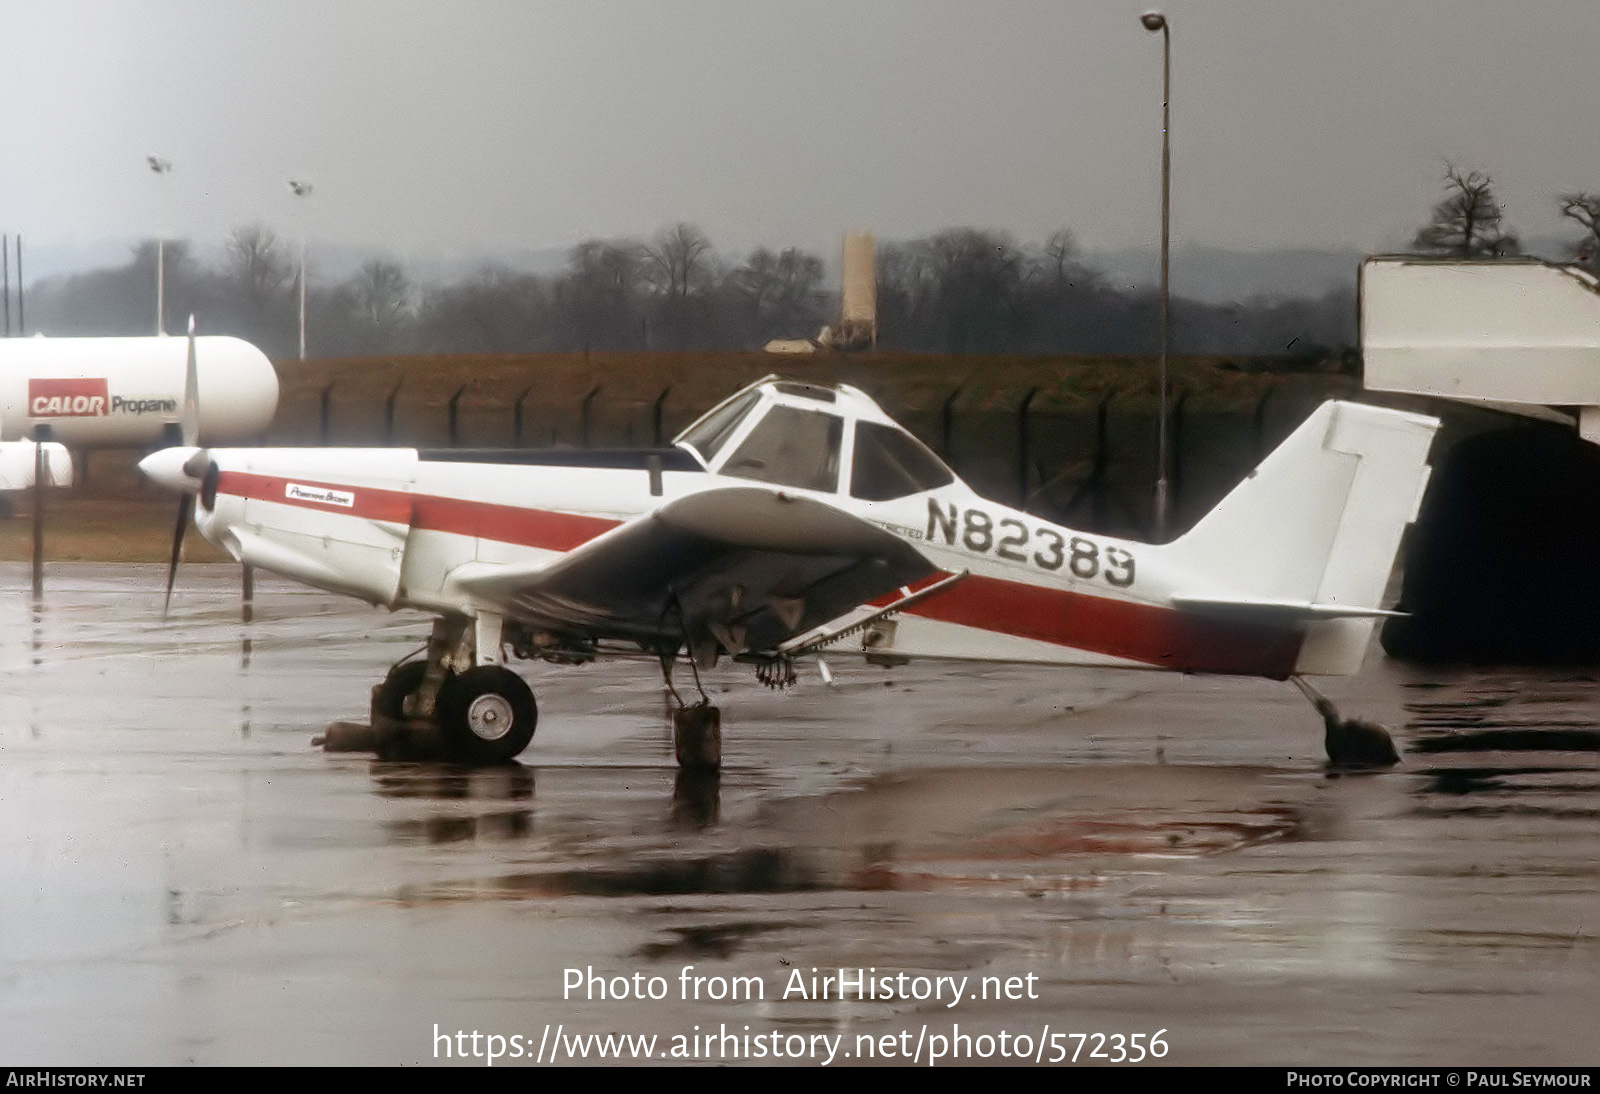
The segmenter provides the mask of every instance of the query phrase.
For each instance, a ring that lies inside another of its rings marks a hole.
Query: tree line
[[[572,246],[560,271],[541,275],[491,263],[453,282],[419,285],[397,261],[374,258],[336,284],[311,278],[307,290],[308,354],[320,357],[397,353],[755,349],[776,338],[812,338],[839,313],[838,289],[828,282],[823,257],[799,248],[756,248],[737,261],[724,258],[697,227],[680,222],[647,239],[593,239]],[[881,244],[877,255],[879,347],[894,350],[964,353],[1149,353],[1157,349],[1157,301],[1155,288],[1117,286],[1083,259],[1071,232],[1058,231],[1039,244],[1020,244],[1001,232],[958,227],[918,239]],[[179,331],[192,311],[205,330],[248,338],[274,357],[294,357],[298,330],[298,255],[268,227],[256,223],[232,231],[220,262],[203,264],[185,241],[165,244],[166,330]],[[1175,348],[1181,352],[1327,355],[1351,344],[1355,338],[1354,293],[1342,290],[1321,298],[1265,298],[1224,306],[1174,299]],[[148,240],[135,246],[125,264],[54,278],[29,288],[30,326],[57,334],[145,334],[154,328],[157,245]]]
[[[450,283],[418,284],[400,263],[375,257],[342,281],[307,285],[307,353],[317,357],[410,353],[755,349],[775,338],[811,338],[838,315],[838,299],[820,256],[798,248],[756,248],[740,259],[726,259],[695,226],[680,222],[646,239],[591,239],[570,248],[561,270],[543,275],[491,264]],[[1059,230],[1043,241],[1020,243],[1002,232],[955,227],[917,239],[880,244],[877,256],[878,341],[881,349],[953,353],[1152,353],[1158,348],[1156,288],[1116,284],[1086,261],[1071,231]],[[232,231],[220,262],[202,263],[182,240],[165,244],[166,329],[179,332],[191,311],[207,332],[239,334],[278,359],[296,355],[298,335],[298,255],[269,227],[255,223]],[[1172,304],[1173,349],[1181,353],[1292,356],[1309,362],[1350,355],[1357,338],[1354,285],[1319,296],[1267,296],[1221,305],[1174,297]],[[126,264],[54,278],[29,288],[30,327],[57,334],[146,334],[154,328],[157,244],[149,240],[134,247]],[[1518,245],[1485,174],[1448,167],[1444,196],[1413,243],[1423,253],[1475,255],[1516,253]],[[1580,193],[1561,196],[1562,212],[1586,232],[1572,253],[1591,269],[1600,269],[1600,197]]]
[[[1444,195],[1432,208],[1430,219],[1413,237],[1413,247],[1421,253],[1457,257],[1501,257],[1521,254],[1521,238],[1508,224],[1504,208],[1494,192],[1492,177],[1482,171],[1458,169],[1454,164],[1446,164]],[[1572,223],[1580,234],[1567,243],[1568,259],[1593,273],[1600,274],[1600,195],[1587,191],[1559,195],[1556,200],[1561,216]]]

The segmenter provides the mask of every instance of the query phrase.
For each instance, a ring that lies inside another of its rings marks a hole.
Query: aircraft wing
[[[853,609],[941,571],[914,548],[883,529],[823,502],[758,487],[729,487],[688,495],[597,537],[549,564],[523,569],[474,562],[455,575],[453,583],[468,594],[497,605],[504,616],[556,634],[602,639],[701,643],[711,636],[730,654],[770,650]]]

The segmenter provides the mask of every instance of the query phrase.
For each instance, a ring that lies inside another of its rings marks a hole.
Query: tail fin
[[[1379,608],[1405,528],[1415,516],[1428,476],[1427,454],[1439,420],[1375,406],[1332,401],[1323,404],[1192,530],[1168,547],[1171,559],[1204,585],[1180,590],[1173,603],[1189,609],[1286,624],[1305,623],[1306,633],[1295,669],[1298,674],[1348,675],[1359,670],[1376,617],[1387,613]]]

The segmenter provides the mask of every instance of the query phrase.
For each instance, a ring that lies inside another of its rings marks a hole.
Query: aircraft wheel
[[[674,713],[674,742],[677,761],[684,771],[713,772],[720,769],[722,745],[719,708],[706,702],[681,708]]]
[[[402,722],[406,717],[404,706],[405,700],[419,689],[426,673],[427,663],[422,660],[413,660],[394,666],[380,685],[374,689],[372,700],[372,721],[375,726],[381,718]]]
[[[498,665],[481,665],[448,679],[441,689],[437,704],[438,724],[448,750],[457,757],[468,762],[490,764],[510,761],[522,752],[532,740],[537,720],[536,704],[531,689],[516,673]]]

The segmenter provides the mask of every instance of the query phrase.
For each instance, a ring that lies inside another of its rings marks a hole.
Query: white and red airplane
[[[456,756],[476,763],[509,760],[531,743],[537,711],[530,687],[505,665],[507,655],[573,663],[619,653],[659,656],[669,686],[676,661],[707,667],[723,656],[753,663],[765,683],[789,683],[795,659],[829,650],[895,659],[916,657],[1161,669],[1284,678],[1358,671],[1403,532],[1417,511],[1436,419],[1366,405],[1326,402],[1187,535],[1160,546],[1083,533],[980,497],[860,390],[768,378],[732,396],[687,428],[669,449],[525,451],[169,447],[140,465],[156,481],[198,498],[198,530],[240,562],[393,609],[416,608],[436,615],[425,658],[396,665],[373,694],[374,719],[428,721]],[[720,716],[703,696],[674,719],[679,763],[713,769],[721,760]],[[1336,745],[1330,718],[1329,757],[1337,762],[1366,759],[1360,746]]]

